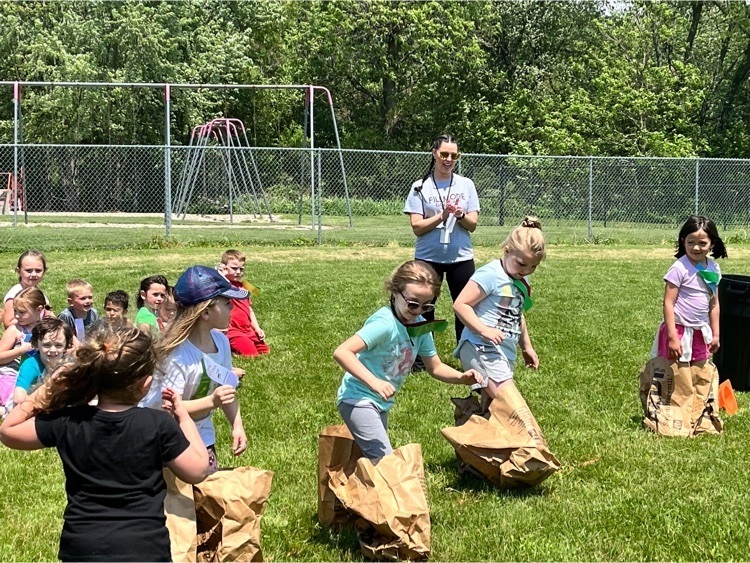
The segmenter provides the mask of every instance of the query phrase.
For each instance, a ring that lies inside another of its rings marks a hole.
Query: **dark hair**
[[[679,258],[686,254],[684,243],[687,236],[702,229],[708,236],[712,246],[712,250],[711,255],[715,258],[726,258],[728,257],[725,245],[718,233],[718,230],[714,222],[708,217],[696,215],[691,215],[685,222],[679,232],[678,239],[676,245],[677,251],[674,257]]]
[[[424,185],[425,182],[430,176],[433,173],[435,164],[435,158],[433,153],[432,155],[432,150],[437,150],[444,143],[453,143],[458,144],[456,138],[449,134],[440,134],[433,142],[431,148],[431,162],[423,176],[421,181],[420,190]]]
[[[141,291],[148,292],[152,284],[158,284],[163,285],[166,289],[170,288],[168,282],[165,276],[161,275],[154,275],[143,279],[140,284],[140,286],[137,297],[137,305],[138,309],[142,308],[145,302],[140,293]]]
[[[46,334],[55,333],[60,331],[64,334],[66,349],[71,347],[73,339],[73,333],[70,326],[60,319],[55,317],[45,317],[38,322],[36,326],[32,329],[31,336],[31,343],[34,348],[38,348],[41,341]]]
[[[119,305],[123,310],[124,312],[128,310],[129,298],[128,294],[123,290],[114,290],[107,294],[104,301],[105,307],[107,303],[111,303],[115,305]]]
[[[100,323],[77,350],[74,361],[62,365],[51,374],[45,391],[37,404],[36,410],[43,412],[50,412],[67,406],[88,404],[96,395],[105,393],[121,400],[137,402],[139,398],[138,393],[144,379],[154,373],[156,358],[150,335],[134,327],[121,324]]]

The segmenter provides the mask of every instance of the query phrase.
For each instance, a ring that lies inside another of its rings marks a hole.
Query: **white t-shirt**
[[[3,299],[3,304],[9,300],[13,300],[22,290],[23,288],[20,283],[15,285],[8,291]],[[45,302],[49,307],[49,300],[45,294]]]
[[[154,380],[148,393],[138,405],[142,407],[161,409],[162,402],[161,391],[165,388],[170,388],[177,392],[185,400],[190,400],[202,398],[211,394],[219,385],[208,377],[201,361],[205,355],[218,364],[228,369],[232,368],[231,352],[229,342],[226,336],[218,330],[211,330],[211,335],[219,352],[211,354],[206,354],[187,340],[178,346],[157,369]],[[204,417],[195,421],[199,433],[205,445],[210,446],[215,445],[215,429],[212,422],[213,410]]]
[[[441,214],[446,202],[456,206],[461,206],[465,213],[478,212],[480,208],[474,181],[454,173],[451,181],[435,182],[431,175],[423,184],[420,179],[412,185],[403,210],[404,214],[419,214],[426,218]],[[444,228],[442,223],[429,232],[417,237],[415,252],[415,258],[436,263],[454,263],[473,259],[473,251],[469,232],[456,221],[450,235],[450,242],[446,244],[441,241]]]

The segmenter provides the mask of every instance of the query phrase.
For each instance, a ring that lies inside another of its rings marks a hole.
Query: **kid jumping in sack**
[[[176,393],[166,389],[162,396],[164,412],[135,407],[150,387],[156,360],[149,335],[133,327],[104,325],[92,331],[77,352],[75,362],[61,365],[37,392],[11,411],[0,429],[0,442],[13,449],[30,450],[52,447],[57,449],[65,472],[67,503],[58,556],[63,561],[171,561],[170,542],[164,511],[166,487],[162,472],[164,464],[183,481],[197,484],[207,476],[208,456],[195,426]],[[96,407],[88,404],[96,395],[99,401]]]
[[[211,473],[218,469],[215,446],[215,429],[211,419],[214,411],[217,407],[223,410],[232,428],[232,452],[237,457],[248,447],[235,390],[239,379],[232,371],[231,353],[228,339],[221,331],[228,327],[231,309],[231,299],[247,299],[247,290],[235,288],[215,269],[199,265],[188,268],[180,277],[174,287],[174,294],[178,307],[176,317],[156,345],[157,353],[164,359],[159,366],[155,380],[148,395],[141,401],[140,407],[161,408],[161,391],[166,388],[174,389],[181,397],[188,412],[195,421],[204,444],[209,454]]]
[[[705,216],[691,215],[678,233],[676,260],[664,277],[666,284],[663,303],[664,319],[658,330],[651,355],[682,362],[699,362],[707,360],[719,347],[719,305],[717,290],[721,275],[719,265],[708,257],[709,253],[715,258],[727,258],[725,246],[713,221]]]
[[[429,330],[419,334],[410,333],[410,326],[425,320],[421,313],[434,310],[434,302],[440,291],[441,280],[433,268],[423,261],[411,260],[399,266],[384,284],[390,295],[390,303],[373,314],[359,331],[340,345],[334,353],[334,358],[346,372],[338,391],[337,402],[339,412],[364,456],[371,459],[379,458],[394,452],[387,434],[389,409],[393,408],[395,396],[404,383],[417,356],[421,357],[430,376],[443,382],[457,384],[474,384],[482,379],[474,369],[462,373],[443,363],[437,355],[432,334]]]
[[[535,369],[539,366],[539,360],[530,340],[523,311],[531,307],[531,290],[528,279],[546,255],[545,242],[540,223],[536,218],[526,216],[520,226],[513,230],[502,244],[503,256],[479,268],[473,275],[454,303],[454,310],[465,326],[455,355],[460,358],[464,369],[474,368],[482,374],[483,380],[480,386],[485,403],[502,392],[503,385],[513,385],[514,368],[519,345],[527,367]]]
[[[251,299],[249,298],[240,300],[232,300],[233,307],[230,319],[230,324],[226,334],[229,339],[232,352],[242,356],[255,356],[269,353],[270,349],[265,340],[265,332],[261,328],[252,307]],[[223,253],[220,264],[216,269],[225,276],[235,288],[244,288],[243,280],[246,259],[243,253],[236,250],[230,249]]]

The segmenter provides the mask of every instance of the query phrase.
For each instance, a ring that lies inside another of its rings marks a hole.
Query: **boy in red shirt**
[[[231,299],[232,307],[229,327],[226,333],[230,343],[232,353],[244,356],[255,356],[270,353],[270,348],[265,342],[265,333],[261,328],[253,311],[250,298],[242,300],[236,299]],[[234,287],[245,288],[242,280],[245,268],[245,256],[238,250],[230,249],[223,253],[220,263],[216,269],[225,276]]]

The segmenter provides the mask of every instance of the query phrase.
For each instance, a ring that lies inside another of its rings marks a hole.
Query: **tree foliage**
[[[333,92],[342,140],[346,147],[424,150],[438,133],[449,130],[460,137],[462,151],[532,154],[692,156],[739,157],[750,150],[750,4],[728,0],[652,2],[519,0],[512,2],[341,0],[225,2],[203,1],[87,1],[11,2],[0,2],[0,76],[1,80],[271,84],[321,84]],[[23,89],[24,138],[38,142],[159,144],[164,136],[164,93],[160,90],[51,88],[31,87]],[[171,121],[173,143],[186,143],[194,126],[216,116],[242,118],[254,145],[300,145],[303,141],[303,96],[300,92],[190,89],[173,91]],[[316,103],[318,142],[330,146],[334,138],[325,103]],[[12,138],[12,103],[1,89],[0,142]]]

